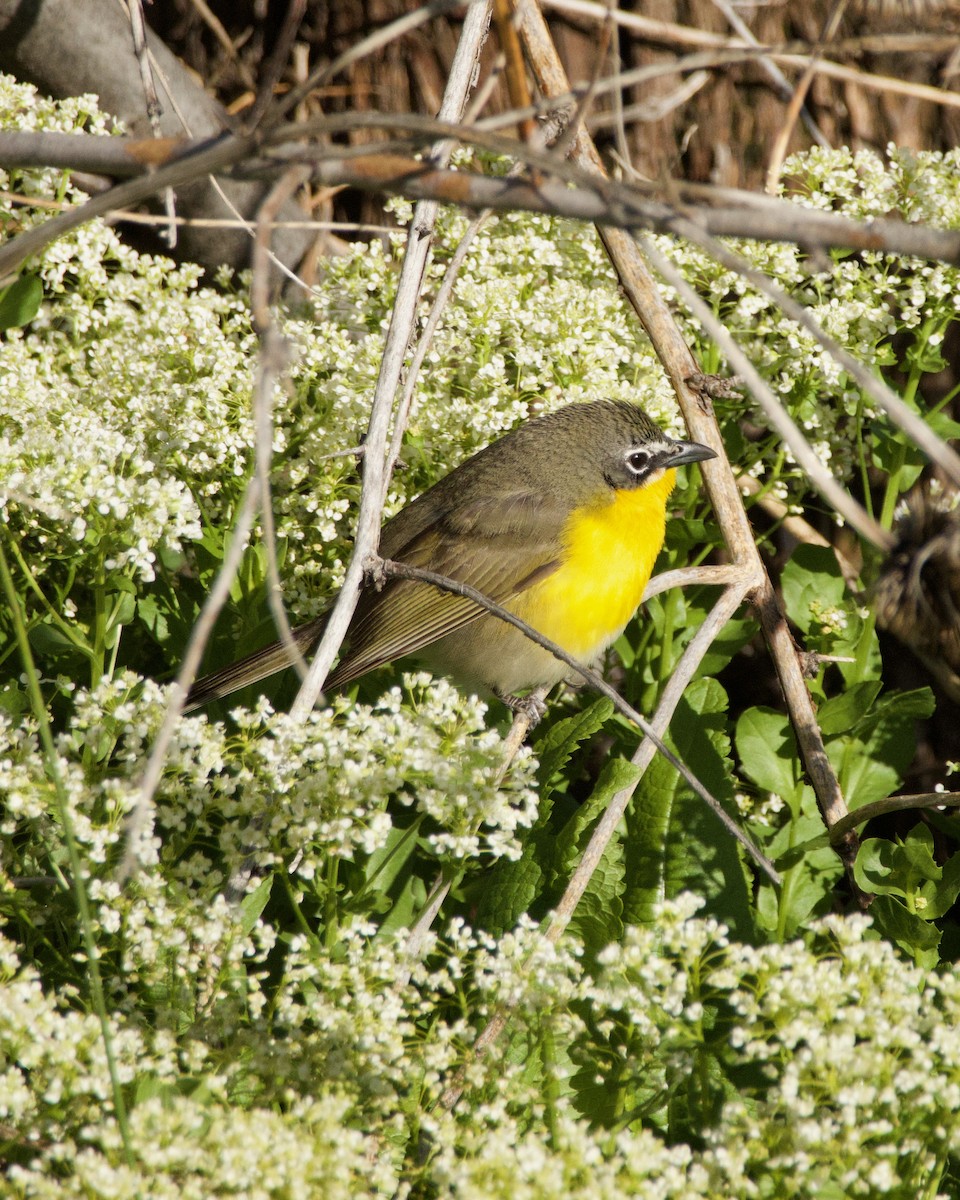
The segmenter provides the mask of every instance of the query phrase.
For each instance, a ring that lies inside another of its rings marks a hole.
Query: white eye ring
[[[626,463],[629,469],[634,473],[638,475],[642,474],[649,466],[651,459],[650,454],[645,450],[638,450],[631,450],[626,456]]]

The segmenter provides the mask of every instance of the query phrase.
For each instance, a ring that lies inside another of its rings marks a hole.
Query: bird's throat
[[[530,588],[510,607],[516,614],[581,660],[591,661],[619,635],[638,608],[664,539],[666,504],[675,482],[675,471],[669,470],[643,488],[621,490],[601,503],[576,509],[568,519],[563,533],[564,555],[561,566],[542,582]]]

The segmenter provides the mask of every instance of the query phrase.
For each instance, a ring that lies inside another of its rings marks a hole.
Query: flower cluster
[[[227,724],[194,714],[178,721],[154,796],[141,797],[144,766],[164,719],[169,692],[143,677],[178,661],[201,594],[217,564],[250,467],[253,337],[241,281],[205,287],[195,270],[131,252],[105,227],[92,223],[50,248],[35,265],[45,302],[28,328],[6,331],[0,355],[0,492],[4,535],[49,701],[52,750],[11,655],[4,659],[0,705],[0,1107],[6,1194],[28,1200],[98,1196],[279,1197],[422,1195],[753,1197],[805,1194],[933,1196],[960,1153],[960,978],[952,966],[921,971],[863,920],[810,922],[802,940],[783,940],[831,899],[809,868],[830,850],[797,851],[822,831],[776,712],[756,726],[737,752],[758,796],[735,799],[793,874],[777,895],[763,884],[752,907],[736,852],[697,877],[740,923],[698,918],[690,896],[659,907],[626,904],[627,840],[614,841],[558,946],[539,927],[601,807],[565,769],[570,719],[548,726],[541,769],[523,753],[500,782],[504,739],[481,701],[411,676],[370,704],[341,700],[301,721],[262,705],[233,711]],[[544,217],[498,216],[481,227],[429,352],[387,512],[521,418],[572,399],[637,398],[671,430],[677,414],[650,347],[637,336],[593,231]],[[307,311],[277,317],[292,352],[291,386],[274,396],[274,486],[280,558],[290,601],[303,617],[319,610],[341,571],[357,480],[354,458],[366,422],[403,246],[401,236],[332,259]],[[750,250],[754,261],[813,306],[827,327],[868,363],[890,361],[892,328],[910,331],[912,380],[933,361],[960,294],[954,268],[840,256],[828,271],[782,245]],[[788,327],[764,298],[687,247],[674,256],[736,332],[838,473],[850,472],[860,451],[847,434],[865,401],[808,337]],[[814,154],[790,162],[794,186],[812,204],[956,224],[956,156]],[[108,130],[91,99],[56,104],[0,79],[0,114],[19,128]],[[815,633],[842,651],[860,617],[796,567],[783,584]],[[726,415],[750,473],[791,504],[806,486],[758,423],[743,436],[739,413]],[[840,708],[830,745],[851,769],[895,779],[904,741],[892,716],[866,752]],[[232,594],[234,622],[259,634],[263,549],[255,540]],[[408,937],[439,874],[456,915],[415,954]],[[691,821],[690,844],[644,858],[668,895],[702,844]],[[714,706],[696,710],[717,772],[729,757],[718,681],[710,680]],[[443,213],[423,316],[468,221]],[[136,873],[121,885],[117,871],[131,814],[145,815]],[[22,171],[3,178],[3,194],[53,195],[52,174]],[[75,897],[83,885],[105,1005],[103,1026]],[[482,1056],[469,1051],[487,1021],[507,1017],[505,1032]],[[0,201],[2,222],[28,226],[42,214]],[[451,1084],[466,1090],[455,1111],[439,1103]],[[671,782],[655,802],[683,808]],[[251,869],[241,903],[226,898]],[[631,831],[656,823],[632,810]]]

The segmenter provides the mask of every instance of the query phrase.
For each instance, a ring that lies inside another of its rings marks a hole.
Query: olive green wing
[[[380,549],[383,557],[433,571],[472,586],[497,603],[504,604],[557,569],[568,506],[552,497],[522,492],[460,506],[417,530],[408,541],[387,525]],[[363,593],[349,633],[344,654],[328,682],[336,688],[391,660],[413,654],[478,619],[484,610],[472,601],[421,582],[392,579],[378,592],[371,587]]]

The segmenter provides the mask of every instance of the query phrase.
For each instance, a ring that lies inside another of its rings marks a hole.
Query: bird
[[[667,435],[639,405],[620,399],[573,403],[529,420],[463,462],[385,523],[381,531],[380,555],[470,585],[589,666],[617,639],[639,606],[665,537],[667,501],[675,485],[676,467],[717,457],[711,447]],[[492,693],[509,704],[534,688],[550,688],[568,676],[570,668],[542,647],[465,596],[451,594],[422,581],[392,577],[382,584],[364,583],[340,659],[325,686],[337,691],[386,662],[413,657],[436,674],[449,675],[460,687],[485,697]],[[186,712],[268,677],[292,664],[293,656],[285,643],[277,642],[197,681],[187,693]],[[322,614],[293,629],[293,641],[307,655],[322,637],[327,618]]]

